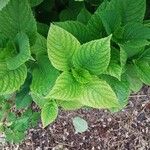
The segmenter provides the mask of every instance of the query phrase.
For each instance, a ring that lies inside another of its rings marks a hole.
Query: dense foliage
[[[150,13],[148,8],[150,2],[145,0],[53,0],[0,0],[0,131],[5,133],[6,139],[10,142],[20,142],[25,136],[27,129],[36,125],[40,116],[40,111],[33,109],[33,101],[38,105],[41,111],[41,117],[44,128],[54,121],[58,114],[58,108],[62,108],[66,110],[71,110],[78,109],[82,107],[108,109],[113,112],[121,110],[128,102],[128,98],[131,92],[136,92],[140,90],[143,84],[150,85]]]

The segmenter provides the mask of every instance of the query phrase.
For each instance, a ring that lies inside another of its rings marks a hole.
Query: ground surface
[[[41,124],[35,129],[30,130],[26,139],[21,145],[10,145],[6,143],[0,144],[1,145],[0,149],[5,150],[5,149],[10,150],[150,150],[150,88],[144,87],[140,93],[131,96],[130,101],[128,105],[125,109],[120,112],[113,114],[109,113],[108,111],[91,109],[91,110],[83,109],[73,112],[67,111],[60,111],[60,114],[57,120],[54,124],[50,126],[46,129],[41,129]],[[79,116],[87,120],[89,127],[88,131],[81,134],[75,134],[74,129],[72,123],[72,117]]]

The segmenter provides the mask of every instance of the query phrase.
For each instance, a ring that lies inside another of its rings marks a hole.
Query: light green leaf
[[[30,46],[29,41],[29,40],[26,34],[22,33],[18,33],[15,39],[15,42],[16,48],[19,48],[16,50],[20,52],[15,56],[11,58],[10,57],[7,61],[7,65],[8,69],[13,70],[14,70],[21,66],[22,65],[31,58]]]
[[[10,1],[0,12],[0,33],[6,38],[13,39],[16,37],[17,33],[21,31],[27,34],[29,38],[31,43],[33,44],[35,40],[36,36],[36,23],[31,10],[28,0],[10,0]]]
[[[51,90],[55,83],[55,81],[57,78],[59,74],[59,73],[51,64],[46,55],[42,55],[42,54],[37,56],[37,60],[38,64],[37,65],[33,70],[32,77],[31,92],[38,95],[43,96],[47,95]]]
[[[55,24],[64,29],[70,33],[77,38],[80,42],[80,43],[84,43],[91,40],[91,36],[90,32],[85,25],[77,21],[67,21],[63,22],[56,22]]]
[[[57,79],[55,84],[53,88],[50,92],[46,97],[46,98],[50,98],[60,100],[73,100],[77,98],[81,91],[81,89],[80,85],[73,76],[70,72],[63,72]]]
[[[138,72],[135,65],[131,64],[130,65],[128,64],[126,68],[128,69],[126,69],[127,79],[129,83],[130,87],[130,88],[133,92],[137,92],[142,88],[143,84],[139,77],[138,76]]]
[[[64,70],[69,70],[72,66],[72,57],[74,53],[80,46],[80,44],[76,38],[71,34],[65,30],[57,26],[52,24],[49,31],[48,36],[47,42],[48,52],[49,59],[50,59],[54,67],[59,70],[66,71]]]
[[[4,95],[13,93],[14,92],[20,88],[20,87],[24,82],[27,76],[27,69],[25,65],[20,66],[20,67],[15,70],[8,70],[7,67],[6,63],[1,63],[0,61],[0,95]]]
[[[148,62],[144,61],[137,61],[139,62],[135,62],[136,69],[138,74],[138,76],[141,80],[142,82],[148,85],[150,85],[150,64]]]
[[[0,0],[0,11],[8,4],[10,0]]]
[[[58,107],[56,103],[57,102],[50,100],[52,101],[47,102],[44,106],[45,107],[42,107],[41,117],[43,126],[44,128],[53,122],[54,122],[57,117],[58,113]]]
[[[91,75],[87,70],[81,69],[72,69],[72,73],[77,82],[82,83],[80,84],[84,84],[90,82],[92,80],[92,76]]]
[[[118,100],[115,93],[114,92],[107,82],[103,80],[99,79],[95,77],[93,77],[92,81],[84,85],[83,85],[82,89],[81,94],[77,94],[79,95],[79,100],[83,105],[95,108],[107,108],[118,107],[119,105]]]
[[[110,49],[111,51],[110,44],[111,36],[109,36],[107,37],[102,39],[91,41],[82,45],[76,52],[74,55],[73,59],[73,63],[76,68],[82,68],[87,70],[94,74],[98,75],[104,73],[106,70],[109,64],[110,60]]]
[[[86,131],[87,129],[88,131],[88,123],[83,119],[79,117],[76,117],[72,119],[73,121],[73,123],[75,130],[76,133],[82,133]]]

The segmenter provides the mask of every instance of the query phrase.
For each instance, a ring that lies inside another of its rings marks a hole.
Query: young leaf
[[[8,59],[7,61],[7,65],[8,69],[13,70],[17,69],[19,67],[25,63],[25,62],[29,60],[31,56],[30,47],[29,40],[26,34],[22,33],[18,33],[15,40],[16,47],[18,48],[19,53],[17,55],[13,57]]]
[[[63,72],[58,78],[56,81],[56,82],[53,88],[50,92],[46,97],[49,98],[60,100],[73,100],[80,95],[81,89],[80,85],[73,76],[70,72]]]
[[[31,7],[34,7],[38,5],[44,1],[42,0],[29,0],[29,1],[31,5]]]
[[[84,84],[90,82],[92,80],[92,76],[91,75],[87,70],[81,69],[72,69],[72,73],[77,82],[82,83],[80,84]]]
[[[63,71],[68,70],[72,67],[72,63],[71,60],[74,53],[80,46],[80,44],[76,38],[71,34],[65,30],[64,29],[52,24],[49,31],[48,36],[47,42],[48,52],[49,59],[50,59],[54,67],[59,70]]]
[[[24,83],[25,79],[27,76],[27,69],[25,65],[20,66],[20,67],[15,70],[9,70],[7,69],[7,65],[4,63],[0,63],[0,95],[4,95],[13,93],[14,92],[20,88],[20,86]]]
[[[54,121],[55,121],[56,117],[57,119],[58,111],[58,107],[56,103],[57,102],[50,100],[52,101],[48,101],[42,108],[41,116],[42,122],[44,128],[50,124]]]
[[[6,38],[13,39],[16,37],[17,33],[21,31],[27,34],[29,38],[31,43],[33,44],[35,40],[36,34],[36,23],[31,10],[28,0],[10,0],[10,1],[0,12],[0,33]]]
[[[82,45],[76,52],[74,55],[73,59],[73,63],[76,68],[82,68],[87,70],[96,75],[98,75],[104,73],[106,70],[109,64],[110,60],[110,49],[111,51],[110,44],[111,36],[109,36],[107,37],[102,39],[91,41]]]
[[[50,91],[54,85],[55,81],[57,78],[59,74],[59,72],[53,67],[48,59],[49,58],[45,55],[41,54],[42,55],[38,55],[37,58],[38,64],[33,70],[32,76],[33,76],[31,87],[31,92],[38,95],[43,96],[47,95]]]
[[[79,117],[76,117],[72,119],[73,121],[73,123],[75,130],[76,133],[82,133],[86,131],[87,129],[88,131],[88,123],[83,119]]]

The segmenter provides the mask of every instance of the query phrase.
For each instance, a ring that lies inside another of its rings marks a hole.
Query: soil
[[[40,122],[38,127],[30,130],[27,135],[26,139],[22,144],[18,145],[11,145],[5,142],[5,141],[0,143],[0,149],[5,150],[150,150],[150,88],[144,87],[138,94],[134,94],[130,96],[130,100],[128,106],[120,112],[115,113],[111,113],[107,110],[87,109],[83,109],[75,111],[66,111],[60,110],[58,118],[55,123],[49,126],[45,129],[42,129]],[[72,117],[79,116],[83,118],[88,122],[89,128],[85,133],[76,134],[72,122]]]

